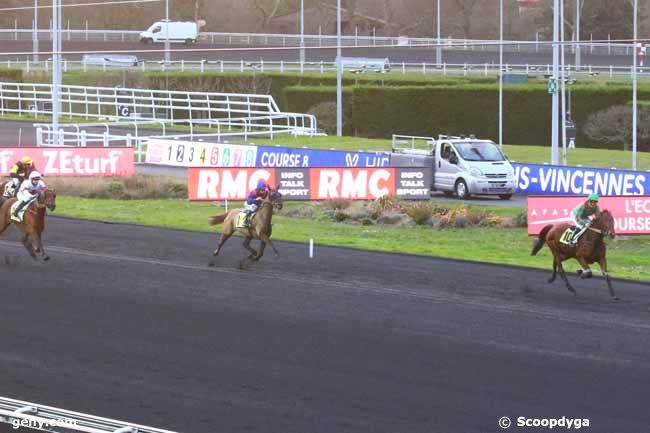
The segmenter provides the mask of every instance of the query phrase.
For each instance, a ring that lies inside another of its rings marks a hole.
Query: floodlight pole
[[[39,57],[38,53],[39,51],[38,30],[38,0],[34,0],[34,13],[33,36],[33,62],[39,62]]]
[[[442,58],[441,35],[441,0],[437,0],[437,22],[436,26],[437,30],[437,36],[436,59],[436,63],[438,67],[442,67]]]
[[[53,144],[59,144],[59,128],[60,106],[61,65],[60,58],[62,50],[61,31],[60,33],[61,23],[61,0],[52,0],[52,53],[53,64],[52,85],[52,116]]]
[[[300,25],[300,71],[302,73],[304,72],[305,52],[304,26],[304,0],[301,0],[301,4]]]
[[[634,32],[633,55],[633,113],[632,136],[633,140],[632,143],[632,169],[637,170],[637,124],[638,120],[637,93],[638,82],[637,71],[637,52],[638,48],[637,44],[638,34],[638,0],[634,0]]]
[[[580,7],[580,0],[576,0],[576,10],[575,15],[576,13],[575,20],[576,20],[575,27],[575,63],[576,71],[580,69],[581,65],[581,58],[580,35],[580,16],[581,12]]]
[[[342,114],[342,66],[341,33],[341,0],[337,0],[337,70],[337,136],[342,136],[343,117]]]
[[[500,32],[499,55],[500,60],[499,65],[499,145],[501,149],[503,146],[503,0],[500,0]]]
[[[165,39],[165,43],[164,47],[165,51],[165,64],[166,66],[170,64],[171,59],[170,58],[170,51],[169,28],[170,21],[169,12],[169,0],[166,0],[166,12]]]
[[[559,95],[556,88],[554,89],[552,95],[552,129],[551,133],[552,137],[551,150],[551,164],[557,165],[559,160],[558,155],[559,148],[558,144],[559,132]],[[559,47],[558,43],[559,37],[559,21],[560,9],[559,0],[554,0],[553,15],[553,79],[558,80],[559,78]]]

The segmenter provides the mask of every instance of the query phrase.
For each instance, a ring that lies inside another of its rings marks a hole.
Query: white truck
[[[391,166],[431,166],[433,170],[433,180],[432,191],[442,191],[445,195],[455,195],[463,199],[468,198],[472,195],[496,195],[507,201],[516,191],[516,181],[514,169],[499,147],[493,141],[477,139],[473,136],[466,137],[441,135],[437,138],[397,135],[393,135]]]
[[[146,31],[140,33],[140,41],[144,43],[156,43],[165,42],[168,38],[171,43],[179,43],[192,44],[197,42],[199,25],[195,22],[189,22],[169,21],[164,20],[153,23]]]

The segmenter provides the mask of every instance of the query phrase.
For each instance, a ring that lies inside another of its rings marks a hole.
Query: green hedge
[[[22,69],[13,69],[5,67],[0,67],[0,81],[5,82],[22,82],[23,78],[23,73]]]
[[[497,85],[477,84],[453,86],[350,86],[346,88],[346,95],[352,95],[343,99],[346,109],[347,131],[366,137],[389,137],[392,133],[422,135],[455,134],[475,134],[480,137],[498,139],[498,89]],[[504,142],[534,145],[545,145],[551,141],[550,126],[551,98],[544,84],[507,86],[504,90]],[[576,86],[572,92],[572,114],[579,128],[577,140],[579,146],[604,147],[599,143],[592,142],[582,132],[581,128],[592,113],[615,105],[626,104],[632,95],[629,86],[592,84],[588,86]],[[335,89],[330,87],[288,87],[283,94],[283,109],[290,111],[304,111],[316,103],[326,101],[335,101]],[[650,87],[644,86],[639,89],[639,99],[650,99]]]

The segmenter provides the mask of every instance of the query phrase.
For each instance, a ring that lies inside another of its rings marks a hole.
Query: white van
[[[441,191],[448,195],[456,194],[460,198],[468,198],[472,195],[497,195],[501,198],[507,200],[516,192],[516,180],[513,167],[497,145],[490,140],[482,140],[474,138],[440,136],[437,140],[429,137],[399,136],[393,135],[393,150],[394,154],[391,158],[391,165],[397,166],[420,165],[432,166],[434,176],[432,190]],[[425,143],[425,148],[416,148],[415,144],[418,140]]]
[[[145,31],[140,33],[140,41],[144,43],[154,43],[165,42],[168,37],[169,41],[175,43],[182,43],[189,44],[196,43],[198,38],[198,26],[196,22],[176,22],[163,20],[153,24]]]

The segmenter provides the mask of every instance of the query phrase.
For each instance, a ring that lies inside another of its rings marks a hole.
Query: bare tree
[[[591,115],[588,119],[584,129],[585,134],[591,139],[598,143],[606,145],[623,145],[623,150],[627,151],[632,140],[632,115],[631,108],[626,105],[617,105],[597,112]],[[639,150],[645,150],[650,147],[650,108],[646,107],[641,107],[638,112],[638,124],[637,137],[639,141]]]
[[[252,0],[253,6],[256,11],[261,15],[261,21],[262,29],[266,29],[268,26],[270,21],[278,15],[281,9],[285,2],[285,0]]]

